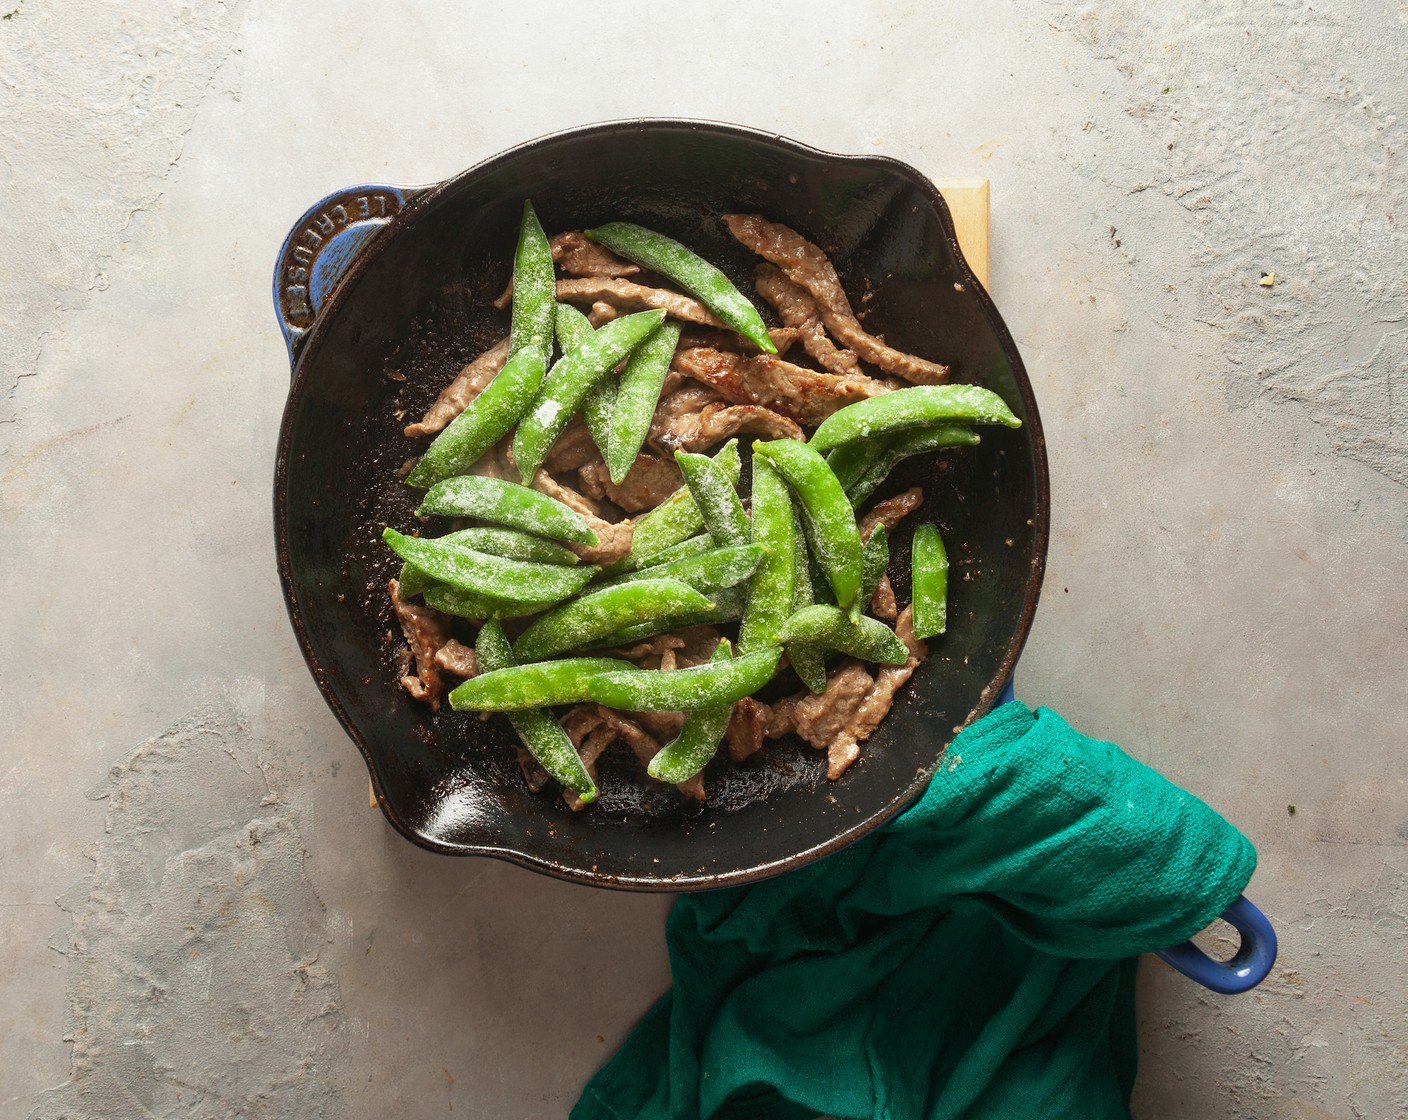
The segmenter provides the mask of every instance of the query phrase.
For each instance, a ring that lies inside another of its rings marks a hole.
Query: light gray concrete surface
[[[327,190],[360,181],[433,182],[515,142],[575,124],[634,115],[691,115],[767,127],[835,152],[886,152],[932,173],[992,179],[995,293],[1034,377],[1050,442],[1055,524],[1048,581],[1019,690],[1153,764],[1221,809],[1260,846],[1252,894],[1279,926],[1283,948],[1276,974],[1254,994],[1230,1000],[1200,992],[1153,960],[1142,971],[1139,1118],[1408,1116],[1408,806],[1403,763],[1408,485],[1407,4],[1381,0],[976,5],[918,0],[692,5],[8,0],[0,32],[0,379],[0,563],[5,641],[0,649],[0,1118],[556,1116],[668,979],[660,931],[666,900],[584,891],[491,862],[441,860],[405,844],[367,807],[364,771],[303,667],[286,621],[272,562],[269,504],[274,439],[288,374],[266,293],[274,252],[290,221]]]

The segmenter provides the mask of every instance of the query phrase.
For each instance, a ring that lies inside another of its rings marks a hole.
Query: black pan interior
[[[628,122],[554,136],[518,148],[419,196],[368,246],[321,312],[298,357],[281,439],[276,494],[278,557],[295,629],[320,687],[367,761],[386,816],[409,839],[439,851],[498,855],[555,875],[605,886],[673,890],[747,881],[810,860],[881,824],[918,793],[955,731],[990,706],[1026,638],[1039,589],[1046,539],[1046,467],[1039,420],[1021,361],[996,312],[958,255],[947,210],[927,180],[893,160],[828,155],[747,130],[688,122]],[[413,528],[413,495],[394,479],[400,464],[424,448],[400,434],[469,358],[505,334],[507,317],[490,306],[508,277],[519,208],[531,196],[548,232],[626,218],[671,234],[718,264],[750,295],[753,257],[734,242],[718,216],[727,211],[756,211],[799,230],[828,251],[868,328],[899,347],[953,364],[957,378],[998,391],[1026,423],[1020,431],[985,429],[982,446],[907,464],[880,494],[922,484],[927,505],[893,537],[891,574],[902,603],[908,596],[907,556],[913,527],[925,519],[939,524],[953,560],[949,633],[938,641],[855,766],[837,783],[824,780],[824,756],[795,740],[777,741],[743,765],[717,759],[706,773],[708,803],[687,802],[673,788],[646,781],[631,755],[604,759],[600,803],[574,814],[552,790],[533,795],[518,772],[507,723],[413,703],[398,685],[394,649],[400,639],[384,588],[399,564],[377,538],[384,525]]]

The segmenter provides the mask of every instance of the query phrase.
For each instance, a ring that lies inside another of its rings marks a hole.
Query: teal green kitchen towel
[[[889,825],[822,861],[758,884],[681,897],[666,925],[674,985],[586,1087],[571,1120],[783,1120],[819,1116],[900,1120],[1127,1117],[1136,1061],[1132,991],[1137,955],[1181,942],[1211,922],[1243,892],[1256,862],[1251,843],[1211,808],[1110,744],[1078,734],[1056,713],[1013,702],[977,721],[953,740],[923,797]]]

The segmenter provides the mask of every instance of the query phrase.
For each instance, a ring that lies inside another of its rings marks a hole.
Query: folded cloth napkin
[[[1013,702],[991,713],[956,737],[923,797],[891,824],[824,860],[755,885],[681,897],[666,925],[675,989],[656,1005],[584,1091],[571,1120],[788,1120],[825,1114],[841,1118],[1125,1118],[1137,1060],[1132,997],[1136,955],[1180,943],[1215,919],[1243,891],[1256,862],[1251,843],[1209,807],[1108,743],[1081,736],[1055,713]]]

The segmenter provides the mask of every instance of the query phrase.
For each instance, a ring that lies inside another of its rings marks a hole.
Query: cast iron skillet
[[[516,147],[438,185],[413,189],[367,186],[340,192],[310,208],[285,241],[275,276],[275,298],[294,369],[276,460],[275,521],[278,565],[294,631],[323,694],[366,760],[380,805],[391,824],[412,841],[443,853],[493,855],[554,876],[607,887],[670,891],[744,883],[809,863],[885,823],[921,792],[953,734],[989,709],[1012,672],[1037,606],[1048,534],[1048,478],[1041,426],[1030,384],[1008,330],[960,254],[948,210],[936,189],[914,169],[893,159],[826,154],[783,138],[734,126],[683,120],[635,120],[576,129]],[[871,329],[899,347],[952,364],[956,379],[996,390],[1024,422],[1019,430],[986,428],[981,446],[908,463],[880,494],[922,484],[927,504],[891,540],[896,594],[908,600],[907,556],[914,524],[937,521],[953,559],[949,634],[939,639],[851,770],[838,782],[825,781],[823,755],[797,740],[780,740],[741,766],[719,758],[707,770],[708,803],[687,802],[671,787],[645,781],[634,758],[603,759],[599,804],[574,815],[553,792],[529,793],[515,763],[507,723],[414,703],[398,686],[394,647],[401,640],[384,589],[399,564],[378,539],[382,526],[413,527],[414,495],[394,479],[398,467],[424,447],[401,436],[404,417],[417,417],[466,360],[505,334],[507,317],[489,305],[507,280],[520,206],[530,196],[548,232],[625,218],[667,232],[721,266],[751,296],[754,257],[731,239],[719,215],[754,210],[797,229],[826,249]]]

